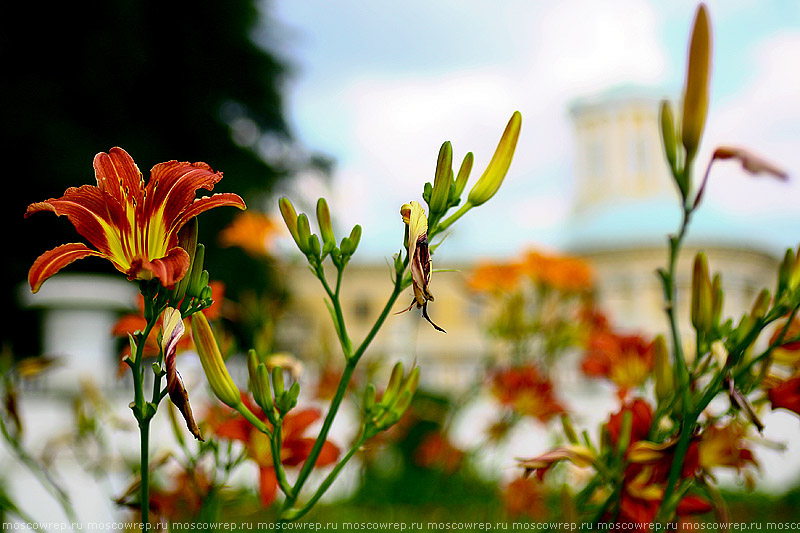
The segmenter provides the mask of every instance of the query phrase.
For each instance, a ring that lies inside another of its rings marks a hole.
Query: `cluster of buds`
[[[208,307],[213,303],[211,287],[209,285],[209,272],[204,269],[205,249],[204,245],[198,242],[198,223],[196,217],[190,220],[179,233],[179,244],[189,255],[191,268],[186,274],[175,286],[169,297],[169,305],[180,310],[183,316],[188,316]]]
[[[336,268],[342,269],[348,262],[356,250],[360,241],[362,229],[360,225],[355,225],[348,237],[343,237],[338,247],[333,229],[330,212],[326,201],[323,197],[318,200],[316,207],[316,215],[321,237],[311,232],[308,216],[304,213],[298,215],[290,200],[284,197],[279,200],[279,207],[285,223],[298,248],[303,252],[313,267],[319,267],[329,254]]]
[[[255,350],[250,350],[248,354],[247,363],[249,378],[250,390],[256,403],[263,411],[267,417],[274,425],[279,417],[283,416],[296,406],[300,391],[300,385],[296,381],[287,389],[282,366],[274,365],[270,373],[265,363],[260,360]]]
[[[403,415],[410,405],[419,382],[419,367],[415,366],[405,378],[402,362],[398,361],[393,368],[387,386],[379,401],[376,398],[376,390],[373,384],[368,384],[365,390],[363,402],[363,408],[366,422],[365,433],[371,436],[387,429],[396,423]]]

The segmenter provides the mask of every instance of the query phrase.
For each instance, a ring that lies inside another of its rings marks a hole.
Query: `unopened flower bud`
[[[509,121],[493,156],[484,172],[472,188],[468,196],[468,202],[473,206],[478,206],[489,200],[498,190],[510,166],[518,140],[521,126],[521,114],[516,110]]]
[[[472,152],[468,152],[465,156],[460,167],[454,183],[455,185],[454,194],[455,192],[455,198],[460,198],[464,190],[473,166],[474,160],[474,156]]]
[[[196,247],[195,256],[192,264],[192,268],[186,290],[186,294],[195,297],[200,297],[200,294],[203,288],[208,285],[208,278],[206,281],[205,286],[202,282],[202,277],[204,269],[204,264],[205,248],[203,244],[198,244]]]
[[[311,236],[310,226],[307,215],[305,213],[301,213],[297,218],[298,246],[303,253],[307,255],[310,253],[310,249],[309,240]]]
[[[795,262],[794,249],[788,248],[785,253],[784,258],[779,268],[778,279],[778,284],[776,292],[776,297],[780,297],[786,289],[792,290],[789,286]]]
[[[771,296],[769,290],[763,289],[754,302],[750,315],[754,320],[759,320],[765,316],[769,308],[771,301]]]
[[[721,340],[715,340],[711,345],[710,351],[713,358],[716,362],[719,368],[721,369],[725,367],[727,363],[728,357],[728,351],[724,344]]]
[[[299,249],[303,250],[303,245],[301,241],[298,229],[298,217],[294,207],[288,198],[282,197],[279,201],[279,207],[281,214],[288,229]]]
[[[686,151],[686,160],[691,161],[695,155],[703,133],[708,108],[711,53],[711,38],[707,8],[702,4],[698,7],[695,17],[690,44],[685,86],[683,98],[682,141]]]
[[[191,316],[192,326],[192,333],[196,349],[209,384],[213,392],[222,402],[231,407],[236,408],[241,402],[241,396],[227,369],[209,322],[203,313],[196,313]]]
[[[662,335],[658,335],[654,341],[654,355],[655,391],[657,399],[661,402],[672,393],[673,385],[673,373],[669,355],[665,339]]]
[[[671,168],[676,170],[676,160],[677,142],[675,132],[675,125],[673,113],[669,101],[663,100],[660,106],[660,117],[661,135],[665,156]],[[686,192],[684,184],[678,183],[679,187],[684,196]]]
[[[403,375],[403,367],[402,362],[398,361],[393,368],[387,386],[381,399],[381,404],[387,407],[391,405],[399,393]]]
[[[704,253],[700,252],[695,256],[692,279],[691,320],[694,327],[699,333],[706,333],[710,330],[712,315],[712,289],[709,277],[707,260]]]
[[[448,201],[450,189],[450,185],[452,181],[452,144],[448,141],[441,146],[438,156],[433,187],[429,204],[431,218],[436,217],[444,213],[448,206]]]
[[[722,281],[720,273],[715,273],[714,277],[713,277],[711,286],[712,294],[712,326],[715,327],[719,326],[721,322],[722,313],[724,301],[724,291],[722,287]]]
[[[171,306],[176,307],[183,300],[189,285],[189,281],[195,260],[196,250],[198,243],[198,226],[197,217],[192,217],[181,229],[178,235],[178,245],[185,250],[189,256],[189,269],[182,278],[176,285],[171,298]]]
[[[326,200],[323,198],[319,198],[316,208],[316,212],[317,220],[320,230],[323,243],[332,247],[335,247],[336,242],[332,225],[330,213]]]

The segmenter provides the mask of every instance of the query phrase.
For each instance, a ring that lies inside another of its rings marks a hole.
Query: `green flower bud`
[[[403,367],[402,362],[398,361],[394,366],[388,383],[383,395],[380,403],[387,408],[390,407],[399,394],[401,384],[403,376]]]
[[[691,161],[695,155],[702,136],[707,114],[709,99],[709,88],[711,53],[711,37],[708,13],[706,6],[701,3],[696,12],[689,49],[689,53],[683,101],[682,142],[686,151],[686,162]]]
[[[658,335],[654,341],[654,356],[655,390],[656,396],[659,402],[664,401],[672,393],[673,387],[673,376],[672,367],[665,339],[662,335]]]
[[[197,217],[193,217],[183,226],[178,235],[179,239],[178,242],[179,246],[185,250],[189,256],[190,261],[188,270],[180,281],[175,286],[171,300],[171,306],[176,307],[184,298],[189,284],[189,280],[194,263],[198,242],[198,226]]]
[[[311,236],[310,226],[306,213],[301,213],[297,218],[298,246],[304,254],[308,255],[310,251],[309,244],[309,239]]]
[[[282,197],[279,201],[279,207],[281,214],[288,229],[298,247],[302,250],[303,246],[301,243],[298,227],[298,217],[294,207],[288,198]]]
[[[435,174],[435,179],[429,204],[430,216],[433,218],[446,212],[450,189],[452,170],[452,147],[450,142],[446,141],[441,147],[438,156]]]
[[[323,198],[319,198],[316,207],[316,212],[317,220],[320,230],[323,243],[330,246],[331,248],[335,247],[336,243],[329,210],[326,200]]]
[[[700,252],[695,256],[692,280],[691,321],[694,327],[698,333],[707,333],[710,328],[712,316],[712,300],[711,283],[709,277],[707,260],[704,253]]]
[[[474,161],[474,156],[472,152],[468,152],[465,156],[460,167],[454,183],[455,185],[454,193],[456,198],[460,198],[464,190],[471,172]]]
[[[360,225],[356,224],[351,231],[349,238],[349,251],[348,255],[352,256],[355,252],[359,244],[362,233],[362,229]]]
[[[478,206],[489,200],[498,190],[510,166],[518,140],[521,126],[521,114],[516,110],[509,121],[493,156],[485,170],[471,190],[468,196],[468,202],[473,206]]]
[[[208,284],[207,280],[205,285],[202,284],[201,278],[203,271],[204,264],[205,248],[203,244],[198,244],[196,248],[195,256],[189,280],[187,285],[186,292],[189,296],[195,297],[199,297],[203,287],[204,287]]]
[[[198,355],[205,374],[213,392],[222,402],[231,407],[236,408],[241,402],[241,396],[227,369],[216,340],[207,319],[203,313],[196,313],[191,316],[192,328],[192,334]]]
[[[264,363],[260,363],[256,369],[257,387],[252,390],[255,401],[262,409],[266,413],[268,417],[272,417],[273,403],[272,394],[270,388],[269,374]]]

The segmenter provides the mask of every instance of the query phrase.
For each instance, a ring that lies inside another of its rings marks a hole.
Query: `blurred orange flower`
[[[252,211],[246,211],[238,214],[233,221],[221,231],[219,236],[220,244],[224,247],[238,246],[252,256],[257,257],[269,256],[276,238],[279,234],[279,226],[271,216]]]
[[[510,292],[518,288],[521,276],[523,272],[522,265],[518,263],[493,263],[485,262],[479,264],[467,281],[468,287],[473,291],[485,293],[505,293]]]
[[[463,451],[452,445],[448,439],[438,431],[432,431],[425,436],[417,448],[414,456],[416,464],[425,468],[433,468],[440,469],[446,473],[450,474],[456,471],[462,463],[465,455]]]
[[[212,484],[205,473],[198,469],[182,470],[173,480],[173,487],[167,490],[155,488],[150,488],[150,509],[160,517],[171,522],[180,521],[190,521],[194,519],[202,508],[205,499],[211,491]]]
[[[719,466],[735,468],[739,471],[748,464],[757,467],[758,465],[751,450],[745,447],[746,426],[735,421],[723,426],[715,425],[706,428],[701,435],[698,445],[698,455],[699,465],[706,470]]]
[[[654,346],[652,341],[648,341],[637,335],[619,335],[610,331],[599,330],[591,333],[588,342],[587,351],[581,365],[582,370],[587,376],[607,378],[617,386],[620,397],[624,398],[630,389],[642,385],[648,378],[654,366]]]
[[[214,406],[205,420],[217,436],[224,439],[240,441],[246,446],[248,455],[259,467],[260,478],[259,483],[261,500],[265,508],[276,499],[278,484],[273,462],[269,438],[258,430],[235,411],[226,407]],[[290,412],[284,417],[282,427],[281,461],[284,466],[292,467],[301,465],[308,457],[315,442],[314,438],[304,437],[306,430],[322,416],[318,410],[310,408]],[[339,455],[339,448],[330,441],[325,441],[315,466],[326,466],[334,463]],[[242,401],[247,407],[269,426],[270,424],[263,412],[249,397],[243,394]]]
[[[800,415],[800,374],[793,377],[774,386],[768,390],[768,398],[771,404],[773,410],[783,408],[794,412]]]
[[[503,494],[506,510],[510,518],[517,519],[524,517],[534,520],[541,520],[546,514],[547,509],[543,487],[541,481],[536,478],[519,477],[506,486]]]
[[[586,263],[575,257],[552,255],[548,255],[535,251],[530,251],[525,256],[522,264],[525,274],[536,282],[567,292],[581,292],[591,289],[593,281],[592,271]]]
[[[554,395],[552,383],[534,365],[522,365],[496,371],[492,377],[491,391],[500,403],[511,408],[519,414],[536,418],[542,422],[547,422],[554,416],[565,412],[564,408],[559,404]]]

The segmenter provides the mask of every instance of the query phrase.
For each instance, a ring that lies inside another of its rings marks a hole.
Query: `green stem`
[[[292,490],[286,492],[282,516],[288,512],[297,500],[304,485],[316,464],[341,404],[346,394],[356,366],[359,361],[391,312],[396,301],[403,289],[403,281],[405,270],[409,264],[406,257],[401,271],[396,273],[394,288],[388,300],[373,326],[355,352],[352,351],[352,343],[347,335],[339,296],[342,276],[342,269],[337,269],[337,276],[336,291],[330,289],[321,266],[317,266],[316,273],[328,296],[335,312],[338,325],[337,331],[346,360],[346,364],[338,385],[337,390],[331,402],[319,433],[311,450],[299,473]],[[340,470],[334,469],[333,475],[327,483],[329,487]],[[281,517],[281,521],[287,520]]]
[[[288,494],[284,504],[284,510],[289,509],[297,499],[302,488],[308,477],[316,464],[318,458],[342,401],[347,391],[356,363],[351,359],[346,365],[341,377],[336,393],[331,403],[319,434],[309,455],[302,467],[292,491]]]
[[[469,211],[473,206],[467,201],[453,214],[443,221],[435,225],[428,235],[428,240],[431,241],[435,236],[449,228],[451,225]]]
[[[141,452],[140,476],[141,478],[140,492],[141,522],[144,528],[147,528],[149,523],[149,434],[150,418],[145,417],[139,421]]]
[[[676,308],[676,290],[675,273],[680,250],[694,209],[684,199],[682,220],[678,234],[670,239],[668,270],[668,275],[665,281],[665,290],[667,298],[666,307],[675,359],[674,363],[680,391],[682,395],[681,408],[681,428],[679,440],[675,451],[664,494],[658,514],[660,520],[670,520],[673,510],[671,500],[681,473],[686,454],[697,417],[691,404],[690,383],[690,377],[683,350],[681,338],[678,326]]]
[[[312,508],[324,494],[336,479],[343,468],[360,448],[367,439],[366,433],[362,435],[350,449],[344,457],[342,457],[332,470],[326,477],[317,489],[312,497],[300,509],[288,509],[280,515],[282,520],[295,520],[300,518],[310,511]]]

